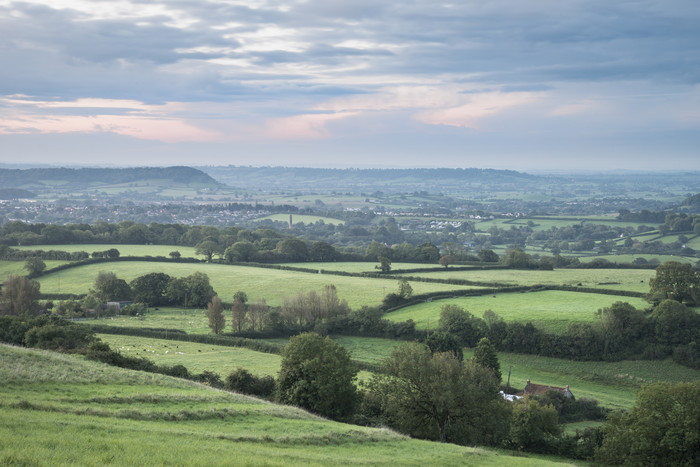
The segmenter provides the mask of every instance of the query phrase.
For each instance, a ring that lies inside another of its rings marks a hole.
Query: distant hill
[[[0,188],[0,200],[21,199],[31,199],[36,197],[36,194],[27,190],[16,188]]]
[[[482,169],[470,168],[465,169],[443,168],[379,169],[328,169],[324,168],[220,166],[218,167],[197,167],[222,183],[240,188],[257,189],[264,187],[269,190],[280,189],[307,191],[381,190],[392,192],[404,192],[418,190],[435,191],[468,185],[477,186],[487,185],[491,188],[500,186],[509,187],[537,183],[545,178],[511,170]]]
[[[69,197],[76,198],[113,197],[123,199],[188,199],[221,189],[222,185],[211,177],[199,170],[189,167],[176,166],[172,167],[106,168],[54,168],[0,169],[0,185],[5,189],[21,190],[34,196],[20,196],[35,198]]]
[[[21,187],[35,185],[49,185],[53,182],[69,183],[78,185],[93,184],[97,183],[112,184],[128,183],[142,180],[159,179],[165,179],[184,184],[209,184],[214,186],[219,185],[213,178],[199,170],[190,167],[180,166],[167,167],[110,168],[42,168],[20,169],[0,169],[0,184],[4,187]]]

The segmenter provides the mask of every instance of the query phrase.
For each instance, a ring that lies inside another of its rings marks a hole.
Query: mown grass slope
[[[164,376],[119,369],[69,356],[0,345],[0,450],[0,465],[217,465],[221,464],[254,465],[557,465],[540,457],[511,457],[501,452],[413,440],[387,430],[367,428],[332,422],[291,407],[274,405],[249,397],[216,390],[193,383]]]

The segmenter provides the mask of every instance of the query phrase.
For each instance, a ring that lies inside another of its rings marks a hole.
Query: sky
[[[419,0],[171,0],[0,0],[0,163],[121,166],[214,165],[342,167],[468,167],[525,170],[700,170],[700,3],[696,0],[463,0],[459,1]]]

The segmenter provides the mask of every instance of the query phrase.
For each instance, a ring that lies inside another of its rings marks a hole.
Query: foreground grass
[[[42,293],[69,293],[82,294],[88,292],[100,271],[113,271],[119,278],[130,281],[141,275],[154,272],[161,272],[176,277],[187,276],[197,271],[205,273],[209,276],[212,286],[222,299],[230,301],[237,290],[246,292],[251,302],[264,297],[269,305],[282,306],[284,298],[296,295],[299,291],[322,290],[327,284],[334,284],[337,288],[339,297],[347,300],[351,308],[379,305],[386,294],[397,290],[398,278],[376,279],[317,274],[262,268],[216,264],[163,263],[133,261],[135,262],[114,262],[85,265],[46,275],[39,278]],[[453,285],[416,282],[411,284],[416,295],[434,291],[445,291],[465,288]]]
[[[456,305],[462,307],[477,317],[481,317],[486,310],[491,310],[508,322],[525,322],[530,321],[537,327],[550,332],[562,333],[571,322],[592,322],[596,320],[595,311],[619,301],[627,302],[640,309],[646,309],[649,305],[644,299],[589,293],[554,291],[538,291],[540,292],[513,293],[446,299],[423,303],[400,309],[385,315],[386,319],[398,322],[412,319],[416,324],[416,329],[437,329],[441,310],[444,305]]]
[[[557,465],[540,457],[511,457],[502,452],[412,440],[388,430],[367,428],[328,421],[294,408],[270,404],[253,398],[211,389],[197,384],[163,376],[119,369],[69,356],[4,346],[0,347],[0,459],[1,465],[164,465],[368,465]]]

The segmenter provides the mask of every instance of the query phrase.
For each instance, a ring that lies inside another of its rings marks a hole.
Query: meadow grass
[[[180,364],[184,366],[192,373],[200,373],[206,370],[219,374],[223,379],[238,367],[242,367],[259,376],[277,376],[282,358],[278,355],[254,351],[246,348],[211,345],[177,341],[118,335],[98,334],[99,338],[110,345],[112,349],[120,352],[127,356],[134,357],[146,358],[158,364],[171,366]]]
[[[203,258],[203,255],[196,255],[194,247],[174,245],[138,245],[116,244],[61,244],[59,245],[36,245],[12,247],[19,250],[53,250],[71,252],[85,251],[90,254],[95,251],[104,251],[113,248],[119,250],[121,256],[158,256],[169,257],[169,253],[173,251],[179,251],[182,257],[198,257]]]
[[[152,307],[143,315],[138,317],[130,316],[120,316],[101,318],[93,320],[89,320],[89,323],[94,323],[106,325],[141,328],[150,328],[173,329],[185,331],[189,334],[209,334],[211,330],[208,325],[208,321],[202,309],[167,307]],[[231,313],[226,311],[224,315],[226,320],[227,329],[224,331],[229,331]]]
[[[437,329],[441,310],[444,305],[458,305],[478,317],[482,317],[485,310],[492,310],[507,322],[525,322],[530,321],[537,327],[550,332],[562,333],[570,323],[588,323],[596,320],[595,311],[609,306],[618,301],[628,302],[637,308],[643,309],[650,306],[644,299],[589,293],[557,291],[540,291],[523,293],[508,293],[470,297],[462,297],[426,302],[403,308],[387,314],[383,317],[392,321],[399,322],[411,319],[415,322],[417,329]]]
[[[308,215],[296,214],[292,214],[292,223],[295,224],[300,223],[309,224],[313,224],[321,221],[326,224],[335,225],[342,225],[346,222],[339,219],[327,217]],[[289,214],[274,214],[256,219],[254,220],[257,221],[269,220],[288,223],[289,221]]]
[[[648,280],[655,276],[655,271],[648,269],[556,269],[552,271],[538,270],[518,270],[512,269],[453,271],[444,268],[433,272],[410,273],[405,275],[441,279],[457,279],[486,282],[492,282],[507,285],[521,285],[525,286],[538,285],[561,285],[576,286],[580,283],[582,287],[620,290],[638,292],[649,292]]]
[[[198,384],[164,376],[120,369],[75,357],[2,345],[0,349],[0,374],[6,384],[0,385],[0,465],[208,465],[225,464],[248,465],[457,465],[548,465],[552,462],[540,456],[512,457],[501,451],[412,440],[389,430],[362,427],[328,421],[298,409],[264,402],[254,398],[212,389]]]
[[[138,276],[153,272],[161,272],[176,277],[186,276],[198,271],[208,275],[214,289],[224,301],[230,301],[237,290],[246,292],[251,302],[264,297],[268,304],[276,306],[282,305],[284,298],[296,295],[299,291],[322,290],[327,284],[335,284],[340,299],[346,299],[351,308],[379,305],[386,294],[398,290],[398,276],[387,279],[377,279],[306,273],[263,268],[202,263],[198,264],[178,263],[136,262],[114,262],[85,265],[45,275],[40,278],[42,293],[70,293],[79,294],[86,293],[93,287],[95,279],[100,271],[113,271],[119,278],[130,281]],[[445,284],[413,282],[412,286],[415,294],[462,289],[465,287]]]
[[[379,271],[375,268],[380,264],[377,262],[306,262],[302,263],[285,263],[284,265],[318,270],[335,271],[340,271],[354,273],[376,273]],[[439,269],[443,267],[438,264],[413,263],[397,262],[393,262],[391,265],[392,270],[426,268],[430,268]]]
[[[14,261],[4,261],[0,261],[0,282],[4,282],[8,275],[20,275],[22,276],[27,275],[28,271],[25,267],[26,260]],[[48,270],[49,269],[67,263],[67,261],[45,260],[44,262]]]

